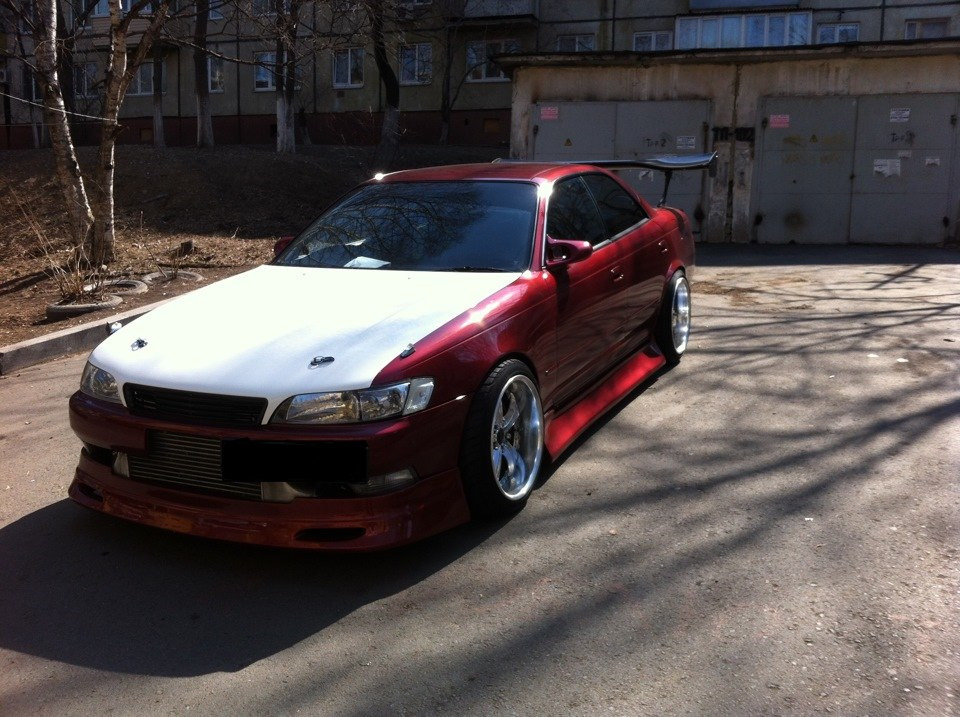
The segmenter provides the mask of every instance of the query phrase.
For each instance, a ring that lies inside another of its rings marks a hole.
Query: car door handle
[[[668,245],[666,241],[665,240],[661,240],[657,242],[660,249],[660,253],[667,253],[668,251]]]
[[[609,270],[612,278],[614,282],[618,282],[625,278],[621,267],[617,266]]]

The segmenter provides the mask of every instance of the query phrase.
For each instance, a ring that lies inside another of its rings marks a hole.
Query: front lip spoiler
[[[343,499],[303,498],[287,503],[271,503],[190,493],[122,478],[86,455],[82,455],[68,494],[75,502],[94,510],[145,525],[190,535],[228,541],[277,547],[346,552],[374,551],[420,540],[469,521],[470,517],[457,468],[452,469],[422,480],[405,489],[381,496]]]

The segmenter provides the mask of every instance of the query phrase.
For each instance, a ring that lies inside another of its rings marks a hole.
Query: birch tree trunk
[[[101,137],[95,174],[96,194],[92,205],[94,216],[94,228],[88,256],[95,266],[115,260],[114,178],[115,172],[115,145],[122,128],[118,120],[121,103],[135,71],[146,60],[166,18],[170,0],[160,0],[152,5],[152,16],[147,27],[142,32],[131,59],[128,63],[127,38],[130,22],[136,17],[133,8],[142,9],[147,4],[145,0],[138,2],[125,17],[119,0],[108,0],[109,13],[108,50],[104,79],[104,93],[101,126]]]
[[[121,0],[108,0],[110,20],[108,52],[104,83],[103,115],[101,123],[101,139],[96,170],[97,189],[96,198],[93,204],[95,220],[93,240],[90,249],[90,257],[95,266],[113,261],[115,256],[114,191],[115,159],[115,145],[120,132],[118,118],[121,100],[126,87],[127,61],[125,26],[122,22]]]
[[[79,249],[87,244],[94,218],[86,191],[73,142],[58,74],[57,38],[57,17],[56,0],[37,0],[36,10],[39,16],[35,26],[34,38],[37,69],[44,95],[44,114],[49,133],[55,161],[55,173],[68,210],[71,216],[71,228],[73,243]]]
[[[300,0],[275,0],[277,39],[275,53],[276,116],[277,122],[277,153],[296,153],[295,122],[296,60],[294,44],[296,39],[299,20]]]

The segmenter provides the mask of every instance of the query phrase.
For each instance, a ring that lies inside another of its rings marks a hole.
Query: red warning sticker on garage
[[[770,115],[768,125],[770,128],[779,129],[785,129],[790,127],[790,114],[777,114],[775,115]]]
[[[540,111],[540,117],[541,121],[555,121],[559,119],[559,106],[541,106]]]

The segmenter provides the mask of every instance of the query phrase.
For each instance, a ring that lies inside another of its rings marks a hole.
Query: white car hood
[[[279,403],[294,394],[369,387],[378,373],[404,349],[519,278],[519,273],[416,272],[263,266],[193,292],[156,309],[119,330],[94,349],[90,361],[113,374],[117,381],[206,393],[263,397],[269,400],[267,419]],[[333,357],[333,361],[309,368],[313,357]]]

